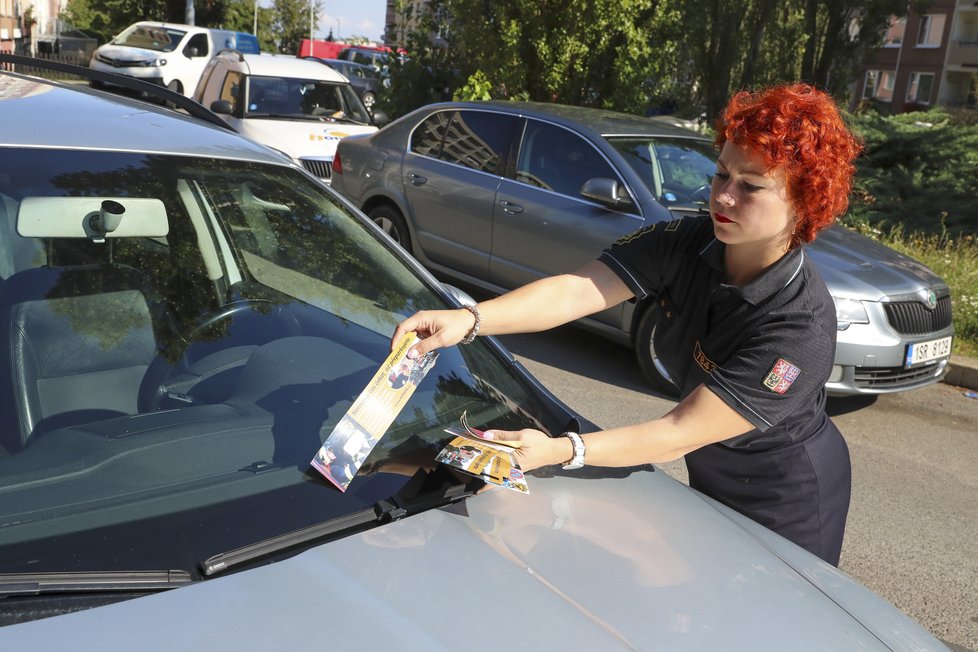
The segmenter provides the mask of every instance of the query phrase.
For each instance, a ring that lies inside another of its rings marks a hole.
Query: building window
[[[925,48],[937,48],[941,46],[942,38],[946,16],[945,14],[928,14],[921,17],[917,38],[916,47]]]
[[[883,47],[888,48],[897,48],[901,46],[903,41],[906,25],[906,18],[891,17],[889,26],[884,36]]]
[[[867,70],[866,76],[862,95],[863,99],[874,99],[886,102],[892,101],[895,76],[894,71]]]
[[[876,70],[867,70],[864,83],[862,98],[865,99],[873,98],[875,95],[877,85],[880,71]]]
[[[907,93],[907,101],[925,105],[930,104],[930,101],[934,78],[934,73],[925,73],[911,72]]]

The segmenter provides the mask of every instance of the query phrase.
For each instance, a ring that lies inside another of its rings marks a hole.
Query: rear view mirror
[[[579,192],[581,196],[614,209],[634,209],[634,203],[620,183],[616,180],[605,178],[593,178],[586,181]]]
[[[89,238],[164,237],[169,231],[166,209],[162,201],[155,198],[107,197],[29,197],[22,198],[17,215],[17,233],[23,237],[42,238]]]

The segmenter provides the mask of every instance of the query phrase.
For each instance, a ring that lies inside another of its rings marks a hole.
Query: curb
[[[978,360],[962,356],[952,355],[950,359],[948,372],[943,381],[944,383],[972,390],[978,390]]]

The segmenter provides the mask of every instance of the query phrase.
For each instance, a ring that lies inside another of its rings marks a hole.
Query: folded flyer
[[[407,402],[423,378],[433,366],[437,357],[437,352],[431,352],[415,360],[407,358],[407,351],[420,339],[413,333],[407,333],[397,344],[363,391],[336,425],[310,464],[328,480],[344,492],[368,456]]]
[[[462,428],[451,426],[444,431],[457,436],[435,457],[436,461],[446,464],[463,472],[481,479],[488,483],[524,493],[529,493],[525,477],[512,451],[519,446],[519,442],[497,442],[485,439],[483,431],[468,426],[464,412],[461,418]]]

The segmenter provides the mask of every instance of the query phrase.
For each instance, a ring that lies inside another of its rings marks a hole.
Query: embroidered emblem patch
[[[763,382],[764,386],[771,390],[780,394],[784,394],[800,374],[801,369],[782,358],[778,358],[771,370]]]

